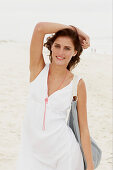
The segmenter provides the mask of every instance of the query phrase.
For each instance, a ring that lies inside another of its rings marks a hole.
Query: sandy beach
[[[0,103],[0,170],[15,170],[16,166],[16,162],[18,155],[19,151],[19,147],[21,136],[21,129],[22,123],[26,109],[27,99],[29,91],[28,92],[29,80],[29,44],[27,43],[4,42],[0,42]],[[82,54],[80,63],[78,65],[72,72],[81,76],[84,80],[86,85],[87,93],[87,106],[88,122],[91,138],[92,136],[102,151],[102,158],[99,166],[97,170],[112,170],[112,140],[113,142],[112,133],[112,87],[112,58],[110,55],[87,52],[87,50]],[[46,56],[46,50],[44,50],[45,57],[45,61],[48,62],[48,56]]]

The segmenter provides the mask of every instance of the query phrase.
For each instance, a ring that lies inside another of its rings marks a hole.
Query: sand
[[[20,140],[21,138],[21,127],[25,112],[26,112],[26,106],[28,93],[29,77],[29,43],[2,42],[0,42],[0,103],[0,170],[15,170],[17,157],[18,157]],[[90,134],[96,142],[102,151],[102,158],[100,164],[96,170],[111,170],[112,168],[112,123],[112,56],[104,54],[91,53],[86,50],[83,53],[81,57],[81,61],[77,67],[72,71],[80,75],[84,80],[86,85],[87,93],[87,107],[88,123]],[[48,62],[48,56],[45,55],[45,61]],[[44,54],[48,53],[44,49]]]

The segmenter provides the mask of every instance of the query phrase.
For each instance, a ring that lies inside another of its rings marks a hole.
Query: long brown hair
[[[63,36],[69,37],[71,38],[75,49],[77,52],[77,53],[74,57],[73,55],[67,66],[68,71],[69,70],[72,70],[80,61],[80,57],[79,57],[81,54],[83,50],[82,46],[81,46],[79,38],[75,27],[75,30],[70,29],[68,28],[64,28],[66,29],[62,29],[58,31],[54,34],[51,36],[47,37],[47,40],[44,44],[44,46],[50,51],[49,58],[51,63],[52,61],[52,54],[51,47],[54,42],[57,38],[62,36],[65,37]]]

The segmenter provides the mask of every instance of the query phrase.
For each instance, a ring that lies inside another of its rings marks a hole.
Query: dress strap
[[[74,75],[73,82],[73,96],[76,96],[77,98],[77,89],[78,83],[81,78],[80,76],[76,75]]]

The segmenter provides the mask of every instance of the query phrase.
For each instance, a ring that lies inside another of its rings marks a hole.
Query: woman
[[[21,150],[18,162],[18,170],[83,170],[84,168],[82,156],[79,145],[71,129],[67,125],[65,121],[67,110],[70,106],[72,99],[72,81],[74,77],[70,70],[76,66],[80,60],[79,56],[82,52],[83,48],[88,48],[90,44],[88,36],[83,32],[79,29],[74,27],[56,23],[42,22],[36,24],[33,34],[30,46],[30,93],[28,102],[27,113],[24,118],[21,145]],[[81,140],[87,163],[87,170],[93,170],[93,164],[92,159],[90,138],[87,121],[86,100],[86,91],[84,79],[80,79],[78,84],[77,89],[78,100],[77,105],[79,117]],[[51,37],[48,37],[47,41],[44,46],[48,48],[50,52],[50,64],[45,64],[42,51],[43,51],[43,45],[44,38],[46,34],[51,34],[54,33]]]

